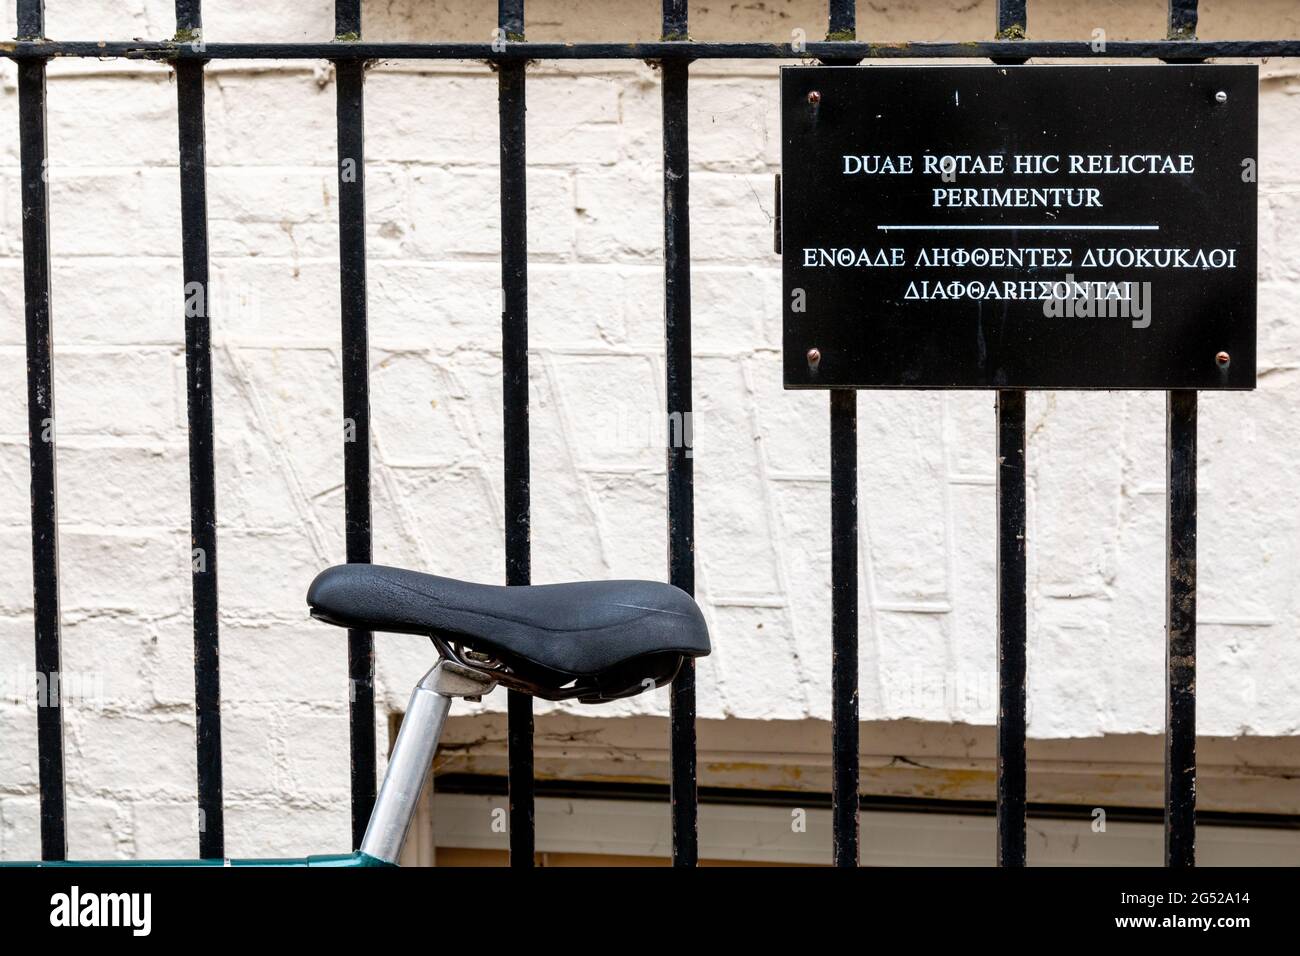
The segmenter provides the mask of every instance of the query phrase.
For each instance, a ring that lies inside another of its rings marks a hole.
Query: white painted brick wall
[[[53,63],[49,103],[65,669],[90,683],[66,708],[70,846],[77,857],[193,854],[194,773],[185,408],[174,87],[166,69],[138,63]],[[228,853],[248,855],[338,850],[348,841],[345,634],[307,619],[302,597],[314,572],[343,558],[334,93],[328,69],[216,64],[209,70],[208,125]],[[774,63],[699,64],[691,89],[698,583],[717,649],[699,668],[699,716],[781,720],[830,717],[827,398],[780,389],[779,266],[771,251],[772,179],[779,156]],[[659,85],[650,67],[607,63],[536,67],[528,87],[534,580],[665,574]],[[503,576],[496,80],[482,64],[388,64],[369,73],[366,106],[376,560],[492,582]],[[1212,735],[1300,733],[1300,513],[1295,422],[1300,419],[1300,276],[1294,236],[1300,223],[1300,77],[1272,64],[1261,91],[1260,388],[1252,394],[1207,395],[1202,402],[1199,727]],[[1029,410],[1031,734],[1048,738],[1158,731],[1162,725],[1163,396],[1034,394]],[[992,723],[994,716],[993,398],[990,394],[861,394],[862,717]],[[38,853],[34,708],[14,699],[32,667],[30,552],[14,68],[0,63],[0,668],[0,857]],[[248,4],[205,3],[210,39],[322,38],[333,29],[329,2]],[[111,4],[49,0],[49,33],[62,38],[165,36],[173,30],[171,2]],[[486,39],[493,5],[402,3],[367,10],[368,36]],[[584,39],[655,35],[657,5],[600,4],[577,20],[563,3],[532,0],[530,37]],[[864,12],[860,33],[887,38],[987,35],[989,1]],[[696,36],[784,39],[794,27],[821,31],[820,4],[801,1],[698,14]],[[1078,36],[1103,23],[1114,36],[1159,34],[1163,9],[1128,11],[1093,1],[1043,13],[1035,36]],[[1296,35],[1300,20],[1289,3],[1220,4],[1203,17],[1203,36]],[[382,705],[397,710],[431,656],[422,638],[382,635],[377,641]],[[663,691],[605,708],[607,716],[667,712]],[[11,4],[0,15],[0,34],[13,35]]]

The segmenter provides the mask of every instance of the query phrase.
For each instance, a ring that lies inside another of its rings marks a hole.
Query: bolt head
[[[1228,96],[1225,91],[1220,91],[1215,94],[1215,101],[1221,104],[1227,102]]]
[[[818,367],[821,359],[821,354],[819,349],[815,348],[810,348],[807,353],[807,361],[810,368],[815,369]]]
[[[1225,368],[1230,364],[1230,356],[1228,352],[1224,351],[1219,351],[1216,356],[1216,361],[1219,366]]]
[[[807,97],[809,104],[814,105],[814,106],[820,103],[821,95],[819,91],[814,90],[814,91],[809,92]]]

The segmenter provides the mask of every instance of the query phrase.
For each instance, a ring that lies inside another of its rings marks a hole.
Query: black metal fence
[[[614,59],[657,61],[662,70],[665,336],[668,422],[689,420],[692,393],[688,106],[689,65],[695,59],[761,58],[853,63],[868,59],[979,58],[1014,64],[1033,58],[1141,58],[1190,63],[1213,57],[1298,57],[1300,40],[1196,41],[1197,0],[1170,0],[1166,40],[1108,42],[1101,52],[1089,41],[1029,41],[1024,0],[998,0],[994,41],[975,43],[870,44],[856,39],[855,0],[829,0],[826,43],[690,42],[687,0],[662,0],[662,40],[648,43],[532,43],[525,40],[524,0],[498,0],[498,38],[492,43],[375,43],[362,40],[361,0],[337,0],[335,40],[303,43],[205,43],[199,0],[176,0],[177,35],[169,41],[53,41],[45,38],[43,0],[17,0],[17,42],[0,44],[0,54],[17,61],[26,325],[36,672],[49,684],[61,671],[48,192],[46,177],[46,65],[54,57],[113,57],[171,62],[177,79],[191,508],[193,613],[200,857],[224,856],[216,530],[204,121],[204,63],[214,59],[325,59],[336,66],[346,539],[348,562],[371,560],[371,516],[365,224],[364,66],[374,59],[473,59],[494,63],[499,84],[506,583],[530,582],[525,71],[529,60]],[[1167,412],[1168,549],[1165,859],[1169,867],[1194,864],[1195,807],[1196,392],[1170,391]],[[1001,390],[997,402],[998,611],[997,862],[1024,865],[1026,796],[1025,393]],[[843,867],[859,863],[859,803],[856,392],[830,392],[834,862]],[[353,843],[359,846],[376,794],[373,635],[353,629],[348,638]],[[694,866],[698,853],[694,667],[688,660],[673,686],[671,700],[673,863]],[[508,708],[511,865],[534,862],[532,699],[511,691]],[[42,857],[54,861],[66,857],[63,714],[56,694],[37,708]],[[666,440],[668,495],[668,579],[690,593],[694,588],[693,458],[687,445],[668,434]]]

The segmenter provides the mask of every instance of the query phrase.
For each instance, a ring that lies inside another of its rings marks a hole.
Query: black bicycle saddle
[[[313,618],[353,629],[428,635],[455,652],[467,649],[478,655],[469,662],[485,659],[505,669],[500,682],[551,699],[574,697],[589,703],[629,696],[673,680],[684,658],[708,655],[710,647],[706,624],[696,602],[682,590],[662,582],[623,580],[506,587],[473,583],[380,565],[347,563],[321,571],[309,588],[307,600]]]

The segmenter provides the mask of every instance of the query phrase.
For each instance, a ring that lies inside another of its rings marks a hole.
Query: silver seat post
[[[389,760],[377,799],[361,845],[361,852],[384,862],[396,863],[412,819],[442,731],[453,698],[479,696],[490,691],[496,683],[489,677],[443,658],[424,676],[414,689]]]

